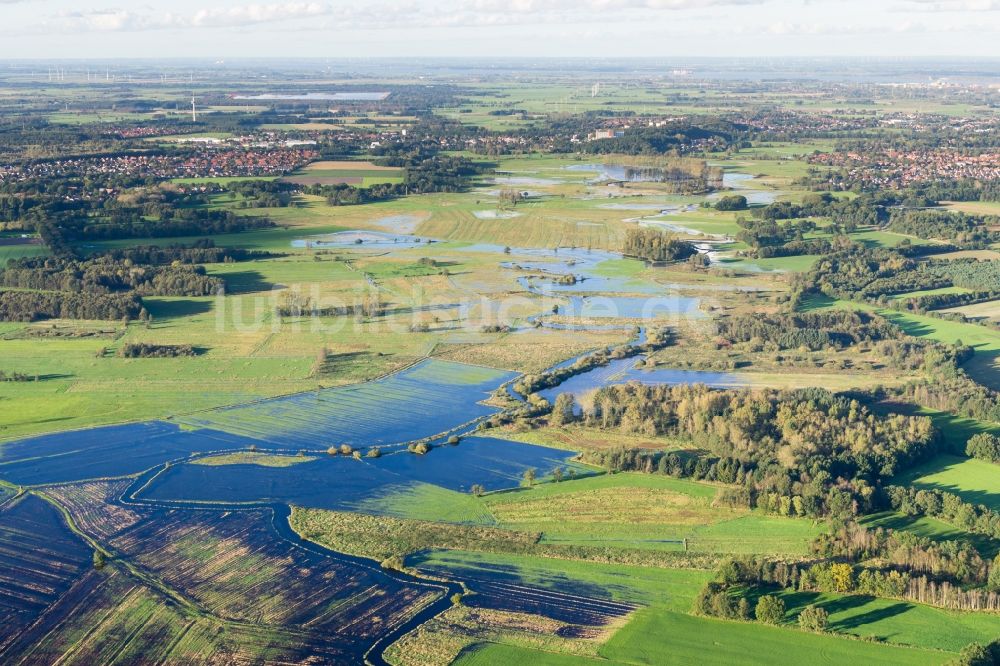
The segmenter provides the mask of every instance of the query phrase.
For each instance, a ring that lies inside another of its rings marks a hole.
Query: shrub
[[[755,616],[757,620],[764,623],[777,625],[783,620],[785,612],[785,604],[783,600],[772,595],[763,595],[758,601],[755,611]]]
[[[824,609],[813,605],[809,605],[804,608],[800,614],[798,620],[799,624],[802,629],[807,631],[822,632],[827,629],[829,621],[829,613]]]
[[[967,443],[966,452],[969,456],[993,463],[1000,462],[1000,438],[995,435],[987,433],[979,433],[970,438]]]
[[[996,663],[990,650],[985,646],[977,642],[973,642],[963,647],[957,659],[948,663],[955,666],[992,666]]]
[[[404,569],[403,557],[396,555],[387,558],[381,562],[380,566],[384,569],[388,570],[401,571]]]

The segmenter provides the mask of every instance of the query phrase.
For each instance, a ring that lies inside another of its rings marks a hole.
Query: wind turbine
[[[196,101],[193,95],[191,100],[192,120],[193,123],[197,123],[197,118]]]

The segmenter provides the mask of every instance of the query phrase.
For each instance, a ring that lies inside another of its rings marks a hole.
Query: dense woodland
[[[909,292],[957,287],[974,291],[976,296],[962,293],[929,295],[918,298],[915,302],[919,308],[944,307],[989,299],[989,294],[1000,293],[1000,268],[993,262],[970,259],[938,260],[922,260],[910,257],[899,250],[880,248],[867,248],[856,245],[822,257],[799,283],[802,289],[835,298],[866,301],[883,305],[889,305],[888,297]]]
[[[890,414],[878,417],[858,401],[816,389],[789,392],[737,390],[718,391],[702,386],[649,386],[632,384],[600,388],[581,418],[588,426],[650,436],[664,436],[683,440],[710,452],[712,456],[693,459],[674,454],[633,451],[616,451],[592,454],[592,459],[613,469],[646,471],[713,480],[740,486],[730,499],[742,505],[756,506],[785,515],[819,516],[824,515],[847,516],[872,509],[876,502],[875,487],[882,481],[935,454],[940,448],[940,437],[928,418]]]
[[[829,347],[841,349],[861,343],[867,343],[899,339],[901,334],[898,328],[882,317],[866,313],[849,311],[830,311],[826,312],[782,314],[749,314],[718,318],[715,323],[717,335],[730,343],[752,342],[756,346],[778,350],[788,350],[802,347],[815,351]]]
[[[134,292],[103,294],[96,294],[76,292],[35,292],[0,290],[0,321],[34,321],[52,319],[108,320],[139,319],[145,311],[140,296]]]
[[[627,230],[622,252],[624,255],[655,263],[682,261],[696,254],[697,250],[691,243],[680,240],[674,235],[661,232],[655,229],[648,229],[640,228]]]
[[[225,286],[221,278],[209,277],[202,266],[180,265],[142,265],[128,259],[118,260],[108,256],[100,256],[95,258],[76,260],[53,257],[12,259],[0,274],[0,287],[50,291],[95,294],[108,294],[118,292],[134,292],[140,296],[205,296],[214,294]]]

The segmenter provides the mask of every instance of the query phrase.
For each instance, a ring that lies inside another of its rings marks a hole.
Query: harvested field
[[[28,496],[0,510],[0,655],[7,645],[43,614],[64,594],[84,576],[91,567],[92,550],[67,527],[59,511],[38,497]]]
[[[349,558],[337,559],[295,547],[271,529],[269,511],[239,511],[226,513],[176,510],[160,512],[113,540],[111,544],[142,567],[221,618],[263,625],[317,630],[335,636],[344,646],[361,648],[441,595],[437,589],[401,583],[373,566],[363,566]]]

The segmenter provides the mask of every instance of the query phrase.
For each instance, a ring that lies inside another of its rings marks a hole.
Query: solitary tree
[[[769,624],[778,624],[782,621],[785,611],[785,604],[783,600],[772,595],[763,595],[758,602],[755,611],[756,620]]]
[[[93,554],[93,566],[97,569],[103,569],[106,564],[106,560],[104,555],[100,550],[95,550]]]
[[[822,632],[826,630],[829,622],[829,614],[825,609],[812,605],[808,605],[802,611],[799,616],[798,620],[800,627],[804,630],[818,632]]]
[[[532,487],[534,485],[536,478],[536,469],[530,468],[524,471],[522,479],[522,484],[528,487]]]
[[[557,396],[550,419],[552,425],[563,425],[571,423],[576,420],[575,407],[575,400],[573,395],[568,393],[562,393]]]

